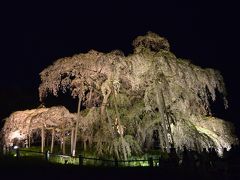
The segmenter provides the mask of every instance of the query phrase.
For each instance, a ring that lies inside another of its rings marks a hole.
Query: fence
[[[127,160],[107,159],[93,158],[89,157],[85,157],[81,155],[79,155],[79,165],[82,166],[92,166],[90,165],[98,166],[117,167],[121,167],[132,166],[130,167],[137,166],[149,166],[154,167],[152,166],[159,164],[157,163],[158,159],[148,158],[150,159],[143,159]]]
[[[150,157],[147,159],[136,159],[124,160],[110,159],[106,159],[90,157],[86,157],[82,155],[80,155],[77,157],[66,155],[50,153],[49,151],[44,152],[40,152],[28,150],[23,150],[18,148],[10,153],[16,157],[16,159],[29,159],[33,160],[34,159],[43,160],[54,163],[69,164],[83,166],[92,166],[119,167],[130,167],[138,166],[136,167],[143,166],[147,166],[151,167],[158,166],[160,163],[160,158],[156,159]]]

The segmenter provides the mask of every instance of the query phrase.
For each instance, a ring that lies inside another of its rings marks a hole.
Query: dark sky
[[[220,70],[225,80],[227,88],[230,107],[228,111],[223,111],[221,105],[216,107],[218,116],[225,116],[238,126],[238,112],[239,108],[238,103],[240,99],[239,76],[239,43],[238,26],[239,22],[237,4],[225,3],[221,3],[217,1],[209,3],[202,3],[178,1],[149,1],[109,1],[78,1],[82,3],[71,3],[67,0],[66,3],[57,2],[39,3],[34,2],[30,3],[17,2],[1,3],[0,10],[1,36],[0,34],[1,54],[0,75],[1,79],[0,88],[0,117],[1,119],[9,115],[12,111],[35,107],[39,105],[38,98],[39,72],[40,72],[58,58],[68,56],[82,52],[86,52],[91,49],[106,52],[116,49],[121,49],[126,55],[132,52],[131,42],[136,36],[145,34],[149,30],[157,33],[165,37],[169,40],[171,47],[171,51],[178,57],[191,59],[193,63],[205,67],[211,67]]]

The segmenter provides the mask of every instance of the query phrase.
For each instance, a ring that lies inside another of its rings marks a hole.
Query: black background
[[[115,49],[121,49],[126,55],[132,52],[132,40],[139,35],[143,35],[148,31],[152,31],[165,37],[169,40],[171,47],[171,51],[178,57],[190,59],[195,64],[204,67],[210,67],[220,70],[224,78],[228,93],[229,109],[225,111],[220,101],[213,106],[215,116],[221,117],[233,122],[238,129],[240,127],[238,117],[240,95],[239,80],[239,58],[238,54],[239,50],[238,6],[230,1],[223,2],[215,1],[198,3],[197,1],[151,1],[79,1],[78,3],[67,1],[65,3],[58,1],[45,2],[41,1],[26,2],[24,1],[8,1],[8,3],[0,2],[0,34],[0,53],[0,75],[1,79],[0,88],[0,118],[8,117],[12,111],[34,108],[40,104],[38,98],[38,85],[40,84],[39,73],[46,67],[51,64],[57,59],[61,57],[70,56],[82,52],[87,52],[92,49],[104,52],[108,52]]]

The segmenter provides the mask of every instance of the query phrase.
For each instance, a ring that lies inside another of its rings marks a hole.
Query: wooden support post
[[[28,146],[30,149],[31,145],[31,133],[29,133],[28,136]]]
[[[63,147],[62,152],[64,154],[66,154],[65,145],[65,128],[63,128],[62,136],[63,144],[62,143]]]
[[[54,144],[55,138],[55,129],[52,129],[52,133],[51,142],[51,148],[50,152],[53,153]]]
[[[71,154],[73,152],[73,148],[74,138],[74,128],[72,128],[71,133]]]
[[[75,156],[76,152],[77,137],[79,123],[80,117],[81,104],[82,98],[81,100],[81,96],[79,96],[78,106],[77,115],[77,119],[75,128],[74,141],[73,145],[72,156]]]
[[[86,140],[83,140],[84,151],[88,150],[87,149],[87,145]]]
[[[43,124],[42,126],[41,139],[41,152],[43,153],[44,152],[45,144],[45,128]]]

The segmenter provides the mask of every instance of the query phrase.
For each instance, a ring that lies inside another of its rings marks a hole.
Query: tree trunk
[[[50,152],[53,153],[54,144],[55,136],[55,129],[52,129],[52,133],[51,142],[51,148]]]
[[[162,122],[163,127],[163,131],[165,142],[165,144],[167,152],[169,152],[169,146],[170,148],[167,134],[166,120],[165,122],[164,112],[165,114],[164,109],[164,105],[162,104],[164,104],[162,92],[161,88],[157,89],[157,85],[155,85],[155,87],[156,99],[159,111],[160,117],[160,119],[161,117],[160,122]]]
[[[80,118],[80,114],[81,102],[81,96],[79,96],[78,106],[77,115],[77,119],[75,129],[74,139],[73,143],[73,147],[72,156],[75,156],[76,150],[77,137],[79,122]]]
[[[42,126],[41,139],[41,152],[44,152],[45,144],[45,128],[43,124]]]
[[[108,101],[108,99],[111,93],[111,90],[108,85],[104,84],[106,85],[102,85],[101,90],[103,95],[103,99],[101,107],[101,120],[105,118],[105,108]]]
[[[170,120],[169,122],[169,117],[166,111],[165,101],[162,91],[161,92],[161,97],[163,102],[163,106],[166,117],[168,129],[167,130],[171,137],[171,142],[174,146],[174,141],[171,129]]]
[[[108,121],[110,131],[112,135],[112,138],[116,137],[114,135],[114,134],[112,121],[109,115],[107,108],[106,109],[106,113]]]
[[[160,127],[158,130],[159,142],[160,140],[159,144],[161,148],[162,151],[164,151],[164,147],[163,143],[164,139],[163,139],[161,131],[162,132],[161,128]]]
[[[119,126],[122,127],[120,119],[120,117],[116,101],[116,97],[115,92],[113,93],[114,99],[114,106],[116,114],[118,121]],[[127,160],[127,155],[126,150],[124,144],[124,138],[122,133],[120,133],[121,143],[122,143],[122,147],[124,158],[124,160]]]

